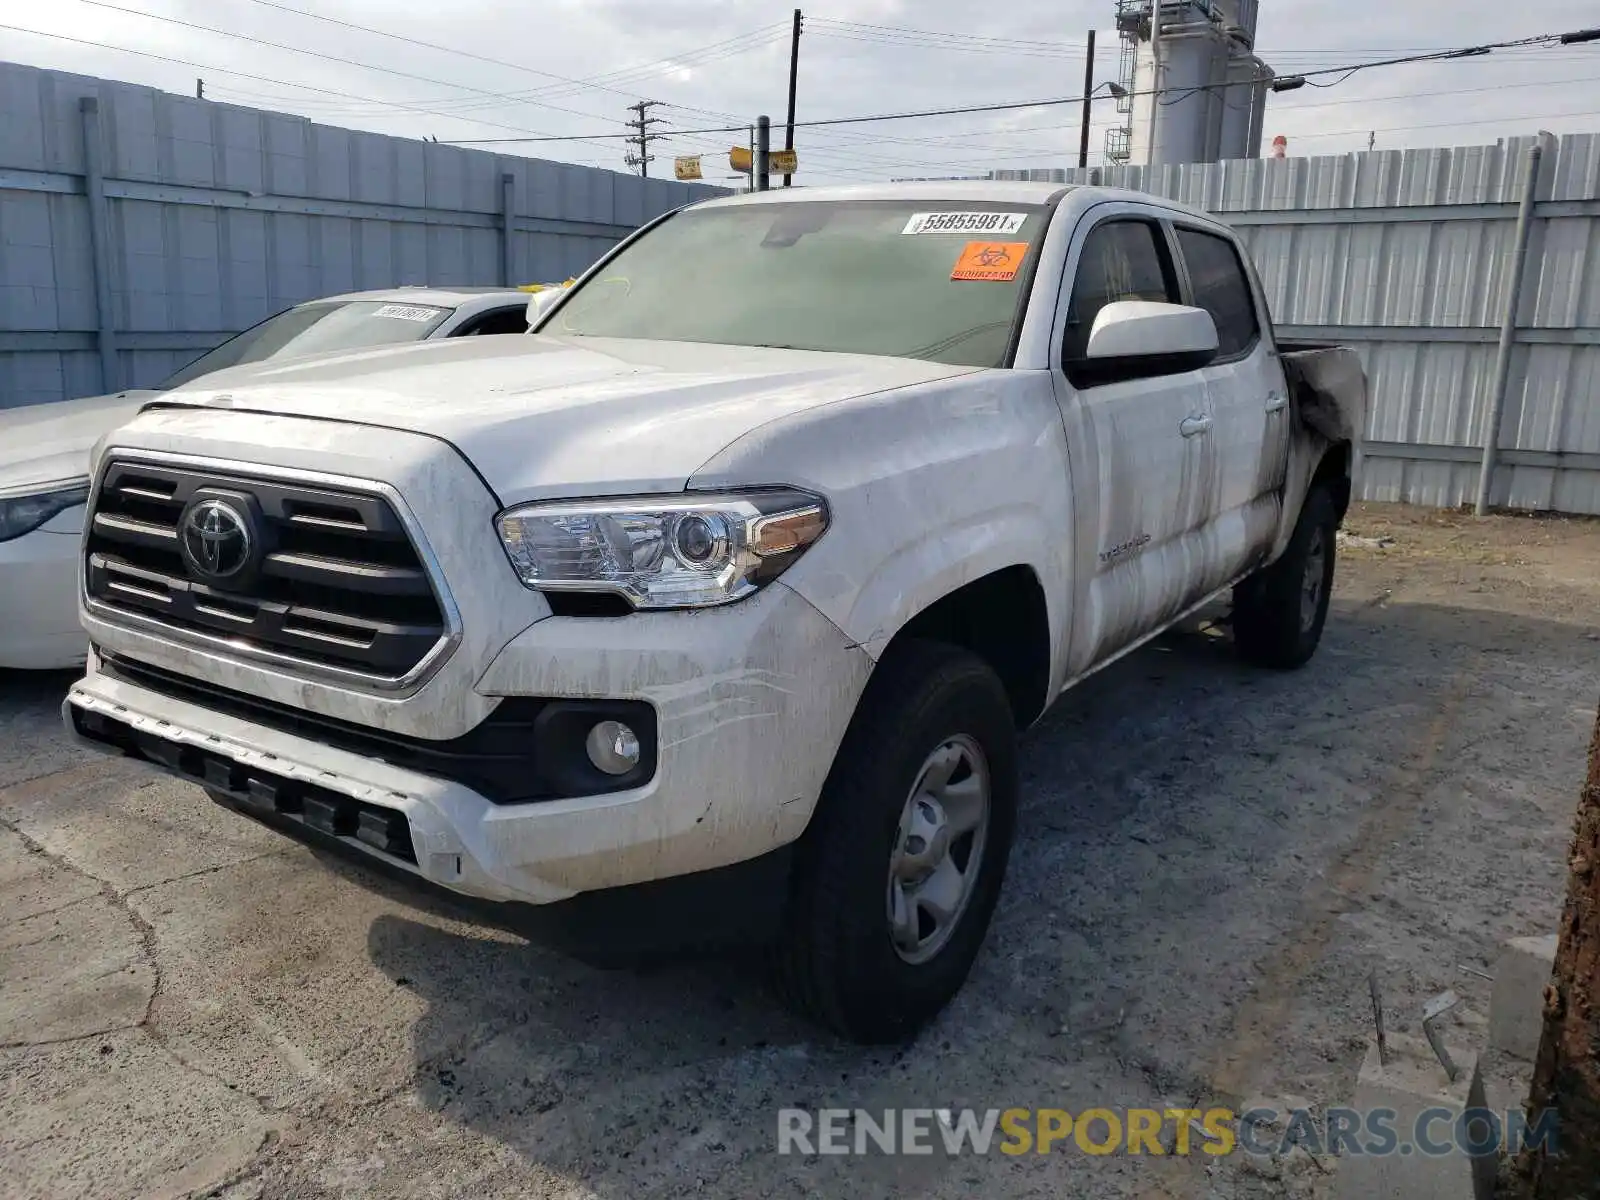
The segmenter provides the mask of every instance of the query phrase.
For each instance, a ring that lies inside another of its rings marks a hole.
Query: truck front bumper
[[[490,900],[548,904],[584,893],[682,877],[756,859],[795,840],[804,829],[873,664],[865,653],[798,595],[776,582],[741,604],[699,612],[641,613],[621,618],[551,618],[537,622],[503,647],[475,689],[485,696],[645,700],[657,713],[657,766],[648,783],[628,791],[499,805],[461,783],[333,746],[106,674],[91,655],[89,674],[66,697],[62,713],[72,734],[96,748],[127,753],[212,789],[265,816],[294,821],[458,893]]]

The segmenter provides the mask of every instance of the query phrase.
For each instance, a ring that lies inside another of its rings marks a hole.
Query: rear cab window
[[[1179,224],[1175,230],[1186,267],[1193,304],[1209,312],[1216,326],[1219,344],[1218,360],[1222,361],[1246,355],[1259,339],[1260,327],[1249,277],[1236,245],[1227,237]]]

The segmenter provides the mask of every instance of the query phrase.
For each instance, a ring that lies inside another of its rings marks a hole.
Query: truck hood
[[[676,491],[682,489],[698,467],[745,434],[770,421],[849,398],[971,373],[973,368],[886,357],[675,342],[528,335],[447,340],[303,359],[276,365],[269,361],[215,372],[161,397],[159,404],[219,408],[337,420],[422,433],[448,442],[468,459],[505,504],[544,498]]]
[[[12,492],[38,486],[82,480],[88,477],[90,452],[98,438],[132,418],[144,402],[159,394],[152,391],[131,390],[118,393],[0,411],[0,492]]]

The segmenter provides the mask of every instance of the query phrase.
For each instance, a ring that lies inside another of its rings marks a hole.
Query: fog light
[[[638,737],[628,725],[612,719],[596,723],[586,737],[586,749],[589,758],[596,768],[610,775],[625,775],[639,765],[641,755],[641,745]]]

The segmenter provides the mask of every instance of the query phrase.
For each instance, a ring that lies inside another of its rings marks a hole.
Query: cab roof
[[[836,185],[769,190],[765,192],[742,193],[713,199],[697,204],[697,208],[733,206],[764,203],[897,200],[988,202],[1039,205],[1064,192],[1075,190],[1071,185],[1017,181],[917,181],[889,184]]]
[[[302,303],[345,302],[362,301],[421,305],[450,308],[481,300],[501,298],[508,303],[526,303],[529,294],[514,288],[401,286],[403,287],[353,292],[312,299]]]
[[[942,181],[922,181],[777,189],[719,197],[691,206],[695,209],[779,203],[886,201],[985,203],[1042,205],[1058,199],[1081,211],[1099,203],[1114,201],[1136,201],[1215,223],[1215,218],[1198,208],[1154,194],[1112,187],[1021,181],[958,180]]]

